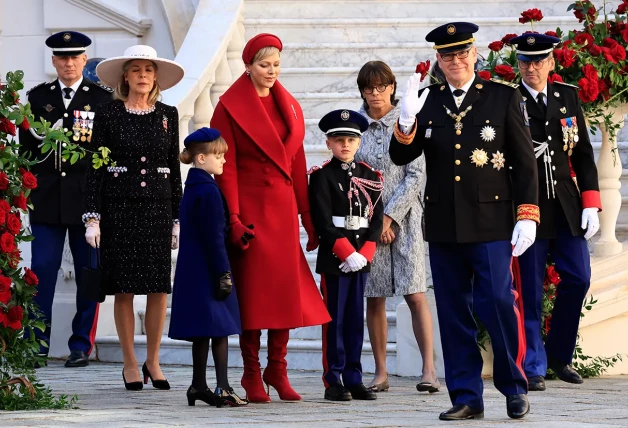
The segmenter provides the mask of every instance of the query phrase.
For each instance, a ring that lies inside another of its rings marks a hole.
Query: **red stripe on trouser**
[[[526,351],[526,340],[524,322],[524,309],[522,297],[522,284],[520,268],[518,258],[513,257],[511,260],[511,273],[515,288],[513,292],[515,299],[514,305],[513,307],[517,321],[518,339],[519,348],[517,354],[516,365],[521,372],[525,380],[527,378],[523,369],[523,363],[525,359]]]
[[[93,323],[90,332],[89,336],[90,340],[90,348],[88,354],[89,356],[94,348],[97,329],[99,310],[99,303],[96,304],[96,305]]]
[[[324,372],[322,378],[325,388],[329,387],[325,377],[329,369],[327,358],[327,339],[328,323],[322,324],[322,360]],[[327,307],[327,291],[326,287],[325,274],[321,274],[320,286],[325,306]]]

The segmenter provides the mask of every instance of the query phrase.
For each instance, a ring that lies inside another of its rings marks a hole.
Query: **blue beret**
[[[354,136],[361,137],[362,133],[366,131],[368,127],[368,121],[364,116],[357,112],[345,109],[343,110],[335,110],[325,115],[319,122],[319,128],[328,136]]]
[[[477,32],[479,28],[478,26],[472,23],[464,22],[452,22],[440,26],[429,32],[426,37],[426,41],[434,43],[434,48],[440,53],[446,53],[464,49],[472,45],[475,40],[473,34]]]
[[[54,56],[70,56],[79,55],[85,52],[87,46],[91,45],[91,39],[87,36],[81,33],[73,31],[65,31],[63,32],[55,33],[46,39],[46,45],[51,48]]]
[[[219,130],[214,128],[204,127],[195,131],[187,136],[184,141],[184,145],[187,146],[192,143],[200,143],[211,142],[219,138],[221,134]]]
[[[527,33],[510,40],[510,44],[516,47],[517,58],[523,61],[538,61],[544,59],[553,51],[555,46],[561,42],[561,39],[556,37],[550,36],[543,34],[531,33]]]

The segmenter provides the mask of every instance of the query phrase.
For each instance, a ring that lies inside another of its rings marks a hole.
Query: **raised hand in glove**
[[[173,250],[179,248],[180,228],[180,226],[178,223],[174,223],[176,224],[173,224],[172,233],[172,242],[171,247]]]
[[[95,248],[99,248],[100,244],[100,238],[101,234],[99,224],[98,222],[91,222],[86,226],[86,230],[85,237],[87,242],[91,247]]]
[[[246,250],[249,246],[249,241],[255,237],[254,226],[252,225],[244,226],[238,219],[230,224],[229,237],[231,243],[242,250]]]
[[[399,124],[403,126],[410,127],[414,125],[416,115],[420,112],[424,105],[427,97],[429,93],[429,89],[425,89],[419,98],[419,92],[421,81],[421,75],[417,73],[410,77],[407,83],[402,97],[401,106],[401,112],[399,120]]]
[[[231,294],[232,290],[232,285],[231,272],[227,272],[223,273],[220,277],[218,282],[218,286],[216,292],[216,296],[217,300],[224,300]]]
[[[518,221],[515,226],[512,237],[511,243],[514,247],[512,255],[516,258],[522,254],[534,243],[536,235],[537,223],[532,220],[524,219]]]
[[[584,237],[587,240],[594,236],[600,228],[600,224],[598,212],[598,208],[584,208],[582,213],[581,228],[586,230]]]
[[[316,249],[319,245],[319,238],[312,221],[311,216],[309,212],[301,213],[301,221],[303,226],[307,233],[308,237],[308,241],[306,247],[306,251],[310,252]]]

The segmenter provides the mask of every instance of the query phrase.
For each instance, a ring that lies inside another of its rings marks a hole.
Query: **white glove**
[[[598,208],[584,208],[582,214],[581,228],[586,230],[584,237],[587,241],[596,234],[600,227],[600,223],[598,213]]]
[[[345,261],[349,267],[352,272],[358,271],[365,267],[368,263],[367,259],[361,254],[357,252],[354,252],[346,258]]]
[[[512,256],[517,257],[524,253],[535,241],[537,225],[533,220],[525,219],[517,222],[514,228],[511,243],[514,247]]]
[[[179,224],[173,224],[172,233],[172,244],[171,248],[174,250],[179,248],[179,244],[180,226]]]
[[[344,273],[348,273],[351,272],[351,269],[347,263],[348,262],[344,262],[339,266],[340,270]]]
[[[94,248],[99,248],[100,244],[100,238],[101,234],[99,224],[100,223],[94,222],[87,224],[86,231],[86,235],[85,233],[86,240],[89,245]]]
[[[429,93],[429,89],[425,89],[419,98],[418,94],[421,82],[421,75],[417,73],[410,77],[407,83],[402,97],[401,112],[399,120],[399,124],[406,127],[412,127],[414,124],[416,115],[420,112]]]

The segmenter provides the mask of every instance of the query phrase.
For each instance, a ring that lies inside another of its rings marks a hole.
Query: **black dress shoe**
[[[363,384],[356,384],[358,385],[347,386],[346,388],[350,393],[353,399],[360,400],[377,400],[377,394],[373,391],[369,389]]]
[[[480,419],[484,419],[484,414],[483,410],[477,410],[463,404],[457,404],[453,406],[453,407],[439,415],[439,419],[448,421],[457,420]]]
[[[533,376],[529,378],[528,379],[528,390],[531,391],[546,391],[546,387],[543,376]]]
[[[89,365],[89,361],[88,356],[85,352],[76,350],[72,350],[70,355],[65,363],[65,367],[85,367]]]
[[[326,388],[324,396],[325,400],[336,401],[348,401],[352,400],[352,396],[350,392],[341,384],[333,384]]]
[[[560,363],[554,363],[548,366],[559,379],[565,382],[576,384],[583,384],[583,379],[572,366]]]
[[[530,408],[528,400],[526,394],[507,395],[507,413],[510,418],[514,419],[518,419],[522,418],[529,412]]]

